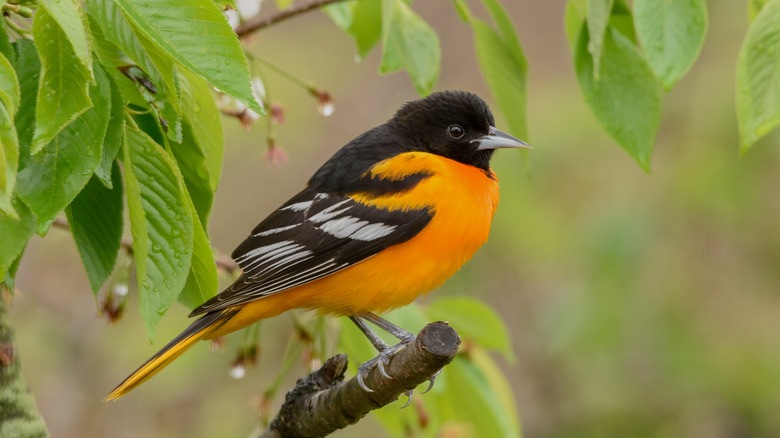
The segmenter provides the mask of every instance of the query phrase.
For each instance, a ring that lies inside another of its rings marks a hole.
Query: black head
[[[401,137],[402,141],[413,149],[436,154],[489,171],[489,162],[495,148],[506,147],[528,147],[528,145],[496,129],[493,115],[487,104],[475,94],[461,91],[445,91],[432,94],[425,98],[405,104],[388,123],[388,127]]]

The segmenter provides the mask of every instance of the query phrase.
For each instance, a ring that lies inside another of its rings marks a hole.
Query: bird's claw
[[[390,360],[386,358],[384,358],[380,353],[379,359],[376,364],[379,371],[381,375],[388,379],[392,379],[392,378],[386,371],[384,367],[385,363],[386,362]]]
[[[428,392],[433,388],[435,381],[436,377],[442,372],[443,368],[437,371],[437,372],[433,374],[429,380],[429,386],[423,391],[419,394],[424,394]]]
[[[401,407],[398,409],[403,409],[407,407],[411,404],[414,392],[412,391],[414,390],[408,390],[403,393],[408,397],[408,398],[407,402]]]
[[[361,388],[366,391],[370,393],[374,391],[367,386],[364,381],[364,378],[368,373],[370,369],[374,364],[375,358],[362,364],[358,367],[358,371],[356,377],[358,383]]]

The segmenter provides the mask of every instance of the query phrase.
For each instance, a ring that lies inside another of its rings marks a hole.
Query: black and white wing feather
[[[319,279],[367,259],[386,248],[409,240],[425,227],[434,213],[428,208],[390,211],[361,203],[345,196],[320,193],[310,187],[301,192],[275,211],[255,228],[252,233],[232,254],[244,273],[234,284],[193,311],[192,316],[238,305]]]

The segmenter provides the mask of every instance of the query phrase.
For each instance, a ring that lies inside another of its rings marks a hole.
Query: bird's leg
[[[362,320],[360,316],[349,316],[349,318],[360,330],[368,339],[376,349],[380,352],[385,351],[388,347],[388,345]]]
[[[414,341],[416,337],[414,334],[400,327],[395,325],[373,313],[367,312],[369,313],[361,314],[360,316],[400,340],[402,344],[406,344],[407,345]]]
[[[380,354],[376,357],[360,365],[358,369],[357,378],[358,383],[366,392],[373,392],[373,390],[367,387],[364,382],[364,378],[375,364],[383,376],[387,378],[391,378],[386,372],[384,368],[384,363],[382,357],[383,353],[390,348],[361,318],[360,316],[349,316],[350,319],[368,339]]]

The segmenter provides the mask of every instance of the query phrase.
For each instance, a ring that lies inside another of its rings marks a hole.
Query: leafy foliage
[[[382,38],[381,25],[382,21],[382,5],[381,0],[359,0],[333,4],[326,7],[325,11],[339,27],[354,39],[357,46],[359,57],[364,58]]]
[[[131,122],[125,125],[124,161],[125,165],[128,202],[140,297],[141,310],[151,338],[159,320],[176,299],[186,280],[192,255],[193,221],[181,175],[173,160],[160,145]]]
[[[33,32],[42,66],[42,76],[37,103],[35,132],[30,153],[35,156],[42,149],[67,125],[93,105],[89,95],[89,84],[92,80],[90,69],[79,60],[65,33],[47,9],[43,8],[36,14],[33,25]]]
[[[88,275],[93,292],[96,296],[106,279],[110,276],[116,262],[123,231],[123,191],[121,174],[115,161],[112,175],[111,187],[107,187],[95,174],[84,188],[65,210],[72,233]]]
[[[485,5],[497,25],[497,30],[472,15],[465,1],[456,0],[455,5],[462,19],[471,25],[474,35],[475,49],[480,68],[501,112],[506,118],[510,133],[521,138],[528,138],[526,109],[527,93],[526,87],[528,70],[526,59],[512,24],[503,7],[496,0],[484,0]]]
[[[110,116],[110,89],[106,76],[98,66],[95,73],[95,81],[90,88],[90,97],[95,106],[88,109],[51,139],[37,155],[33,155],[34,142],[29,151],[23,151],[20,161],[17,194],[31,209],[38,219],[38,233],[44,235],[53,220],[76,196],[84,187],[102,159],[102,146]],[[45,108],[50,104],[42,103],[39,98],[38,108]],[[39,95],[48,93],[42,87]]]
[[[32,20],[33,43],[22,35],[9,38],[9,29],[3,26],[0,36],[0,143],[0,223],[2,276],[12,282],[11,268],[34,231],[44,235],[56,217],[65,212],[95,294],[113,271],[123,230],[123,191],[127,194],[135,258],[140,287],[141,314],[152,336],[156,323],[176,299],[194,307],[217,292],[216,269],[205,227],[220,176],[223,143],[221,123],[209,83],[260,111],[251,90],[248,69],[241,46],[216,5],[209,0],[183,1],[161,9],[158,2],[126,1],[106,2],[42,1]]]
[[[677,82],[693,64],[703,45],[707,29],[707,13],[705,0],[676,0],[672,1],[658,0],[637,0],[634,5],[636,29],[649,63],[655,74],[667,90]]]
[[[765,135],[780,124],[780,25],[780,0],[771,0],[763,7],[750,28],[739,55],[737,66],[737,114],[742,142],[742,151],[744,152],[761,137]]]
[[[423,95],[430,93],[438,77],[441,54],[437,35],[421,18],[414,13],[404,0],[382,0],[382,38],[383,48],[381,65],[379,69],[380,73],[388,73],[403,68],[408,72],[416,89]]]
[[[593,74],[594,64],[588,49],[590,42],[588,30],[583,27],[575,51],[575,67],[580,86],[587,102],[598,119],[604,127],[618,142],[645,170],[649,171],[651,154],[654,144],[655,134],[660,123],[661,111],[660,94],[653,73],[632,42],[615,28],[610,26],[604,36],[599,78]]]

